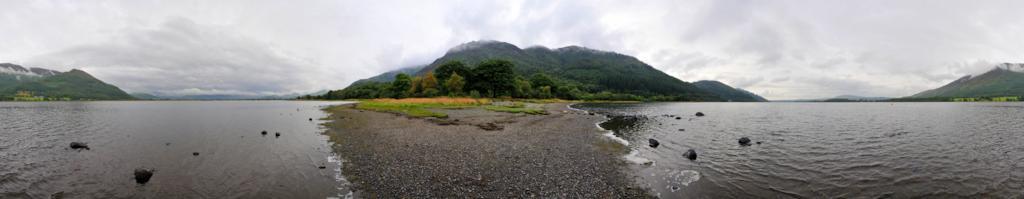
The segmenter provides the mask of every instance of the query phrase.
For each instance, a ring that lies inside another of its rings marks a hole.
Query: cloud
[[[0,20],[0,61],[65,70],[79,66],[104,80],[132,91],[172,93],[289,93],[341,88],[356,80],[398,68],[429,63],[456,45],[475,40],[502,40],[522,47],[540,45],[551,47],[577,45],[629,54],[685,81],[713,79],[775,99],[820,98],[843,94],[874,96],[906,96],[942,85],[964,75],[981,73],[993,67],[989,63],[1024,62],[1024,33],[1024,14],[1015,9],[1024,6],[1022,1],[955,2],[907,1],[758,1],[742,0],[566,1],[519,0],[507,1],[358,1],[314,0],[298,2],[251,0],[149,2],[145,1],[1,1]]]
[[[273,45],[253,40],[233,32],[216,27],[199,25],[190,20],[182,18],[171,19],[152,29],[133,29],[125,31],[115,39],[90,44],[80,45],[37,57],[35,63],[41,65],[58,65],[78,67],[100,74],[105,78],[129,91],[148,91],[163,94],[179,95],[190,94],[235,94],[258,95],[283,94],[312,87],[314,82],[300,81],[306,77],[315,76],[318,72],[312,63],[295,57]]]

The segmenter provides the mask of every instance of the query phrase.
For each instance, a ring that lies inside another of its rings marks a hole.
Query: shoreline
[[[351,182],[356,197],[536,197],[636,198],[652,197],[650,191],[638,186],[623,157],[628,150],[626,146],[603,135],[606,131],[593,127],[607,118],[570,107],[570,103],[543,104],[549,115],[534,115],[492,112],[479,108],[434,110],[450,115],[447,119],[425,118],[413,118],[392,113],[378,112],[354,109],[352,105],[340,105],[325,109],[330,114],[326,133],[335,144],[334,151],[344,159],[343,173]]]

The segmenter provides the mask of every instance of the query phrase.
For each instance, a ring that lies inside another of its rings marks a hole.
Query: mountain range
[[[1014,96],[1024,96],[1024,68],[1024,64],[1018,63],[1004,63],[987,72],[977,76],[971,75],[965,76],[943,86],[938,88],[929,90],[910,96],[910,98],[947,98],[970,97],[991,97]]]
[[[4,63],[0,63],[0,97],[4,100],[10,100],[19,92],[28,92],[35,96],[41,96],[47,98],[66,98],[74,100],[128,100],[136,99],[115,86],[106,83],[99,80],[82,70],[74,69],[67,72],[62,72],[41,68],[25,68],[16,64]]]
[[[514,64],[514,71],[519,75],[526,77],[540,73],[545,74],[578,87],[583,91],[593,93],[605,92],[622,93],[643,96],[671,96],[672,99],[698,101],[767,101],[753,93],[731,87],[716,81],[700,83],[706,88],[675,78],[645,63],[634,57],[613,52],[597,50],[578,46],[571,46],[554,49],[538,46],[522,49],[512,44],[496,41],[474,41],[453,47],[444,55],[431,63],[421,67],[412,67],[388,72],[351,84],[356,85],[367,82],[384,82],[392,80],[395,74],[402,73],[419,76],[423,75],[450,61],[458,61],[470,66],[474,66],[486,60],[495,59],[508,60]]]

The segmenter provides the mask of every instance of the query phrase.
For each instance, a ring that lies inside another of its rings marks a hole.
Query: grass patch
[[[537,115],[545,115],[549,113],[541,108],[535,108],[527,107],[524,103],[520,102],[515,102],[505,105],[491,105],[483,107],[487,110],[499,112],[516,113],[523,113]]]
[[[429,117],[446,118],[447,114],[431,111],[429,109],[465,108],[470,107],[474,107],[491,103],[489,99],[457,98],[452,98],[443,97],[439,98],[416,98],[394,99],[376,99],[363,101],[357,104],[355,108],[359,109],[384,112],[391,112],[403,114],[414,117]]]

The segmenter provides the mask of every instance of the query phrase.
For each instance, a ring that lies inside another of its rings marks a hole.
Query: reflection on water
[[[645,103],[641,104],[579,104],[574,107],[611,116],[609,122],[601,125],[632,143],[630,147],[637,158],[653,160],[653,164],[632,164],[642,182],[664,198],[817,198],[934,197],[1007,198],[1024,196],[1024,110],[1024,104],[1018,103]],[[736,140],[743,136],[760,143],[741,147]],[[698,158],[692,161],[682,156],[689,148],[698,152]],[[661,145],[654,149],[646,143],[651,138],[659,140]],[[693,116],[699,111],[708,115],[703,117]]]
[[[324,106],[338,103],[279,101],[213,101],[209,102],[154,101],[150,102],[56,102],[34,103],[0,102],[0,198],[48,198],[55,194],[70,198],[222,198],[230,197],[253,198],[322,198],[343,196],[348,193],[345,180],[340,175],[340,162],[332,152],[319,120],[327,115],[319,109]],[[153,178],[145,185],[138,185],[132,177],[135,168],[155,168]],[[68,147],[71,142],[87,142],[91,150],[73,150]],[[266,137],[259,134],[264,130],[271,132]],[[280,131],[281,137],[273,136]]]

